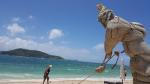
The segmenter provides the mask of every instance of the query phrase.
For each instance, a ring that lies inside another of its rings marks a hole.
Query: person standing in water
[[[44,74],[43,84],[44,84],[44,83],[47,78],[47,84],[49,84],[49,74],[51,70],[52,66],[53,65],[47,65],[49,66],[45,69]]]
[[[124,60],[122,59],[121,58],[120,67],[120,79],[122,80],[122,84],[123,84],[123,83],[125,80],[127,75],[127,71],[124,64]]]

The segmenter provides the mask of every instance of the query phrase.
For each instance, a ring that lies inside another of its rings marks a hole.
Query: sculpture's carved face
[[[99,5],[98,3],[97,8],[99,12],[99,16],[98,17],[99,23],[100,21],[105,28],[106,28],[107,24],[108,21],[114,18],[114,14],[113,14],[112,10],[106,9],[106,7],[104,5],[100,4]]]
[[[110,10],[106,10],[105,12],[101,13],[100,14],[98,18],[98,19],[102,24],[105,28],[106,28],[108,21],[112,20],[115,16],[114,15],[112,11]]]
[[[106,8],[103,4],[97,4],[96,6],[99,12],[100,10],[101,14],[103,12],[107,9]]]

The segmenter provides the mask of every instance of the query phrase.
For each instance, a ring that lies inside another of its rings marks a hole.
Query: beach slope
[[[93,81],[87,80],[81,83],[78,83],[81,81],[79,80],[65,80],[63,81],[52,81],[50,84],[104,84],[104,81]],[[0,84],[41,84],[43,83],[39,81],[35,82],[37,81],[29,81],[15,82],[8,82],[4,81],[6,82],[2,81],[4,82],[0,82]],[[133,80],[128,80],[123,83],[125,84],[133,84],[132,81]],[[115,80],[114,82],[116,82]],[[45,82],[45,84],[46,84],[46,83]]]

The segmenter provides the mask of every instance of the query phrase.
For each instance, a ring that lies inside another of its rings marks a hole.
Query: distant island
[[[19,48],[17,49],[16,49],[8,51],[0,51],[0,54],[3,55],[17,56],[31,57],[42,58],[46,58],[54,60],[57,59],[65,59],[59,56],[51,55],[50,55],[46,53],[39,51],[35,50],[31,50]]]

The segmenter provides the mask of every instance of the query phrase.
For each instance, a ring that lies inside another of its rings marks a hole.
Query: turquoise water
[[[108,66],[104,72],[104,73],[99,74],[98,72],[96,75],[95,69],[95,68],[100,65],[97,63],[81,62],[77,61],[61,60],[50,60],[46,59],[32,58],[25,57],[5,56],[0,55],[0,79],[39,79],[43,78],[43,73],[45,68],[46,68],[48,64],[52,64],[53,65],[52,70],[50,73],[50,77],[53,78],[84,78],[91,74],[95,74],[90,78],[107,78],[105,77],[119,78],[119,66],[115,67],[112,71],[111,69],[111,65],[108,65]],[[131,76],[131,74],[129,68],[127,68],[128,74],[129,79]]]

